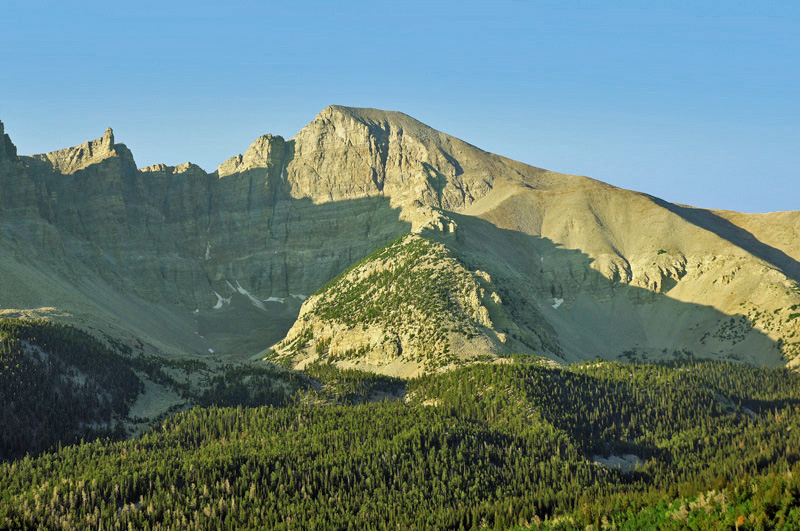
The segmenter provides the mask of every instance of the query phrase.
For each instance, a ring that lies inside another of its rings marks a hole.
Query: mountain
[[[555,173],[492,154],[429,127],[403,113],[330,106],[290,140],[266,134],[210,174],[193,164],[137,168],[132,153],[108,129],[102,138],[75,147],[41,155],[21,156],[0,126],[0,316],[44,318],[69,323],[143,353],[213,362],[269,358],[298,367],[324,358],[343,366],[408,376],[514,352],[536,354],[560,361],[587,359],[657,360],[692,357],[743,361],[763,365],[797,364],[800,354],[800,212],[749,214],[691,208],[579,176]]]

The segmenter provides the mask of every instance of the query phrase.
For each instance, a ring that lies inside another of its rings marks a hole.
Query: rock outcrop
[[[109,127],[102,138],[86,142],[78,146],[64,149],[53,152],[31,156],[30,158],[49,166],[53,172],[65,175],[72,174],[111,157],[121,156],[130,158],[130,153],[122,146],[117,146],[114,142],[113,130]]]
[[[8,161],[17,161],[17,151],[8,134],[5,134],[4,125],[0,120],[0,163]]]

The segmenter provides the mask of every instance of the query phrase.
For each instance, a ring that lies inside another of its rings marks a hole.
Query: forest
[[[82,438],[117,437],[125,435],[121,422],[127,414],[130,405],[140,391],[141,382],[132,369],[129,360],[105,346],[88,334],[72,327],[38,321],[3,319],[0,323],[0,424],[0,459],[24,456],[28,452],[37,452],[48,448],[59,442],[76,442]]]
[[[779,529],[800,526],[800,377],[788,370],[688,359],[663,365],[593,361],[564,367],[533,356],[513,356],[491,364],[478,364],[405,381],[317,363],[301,373],[267,366],[261,369],[231,367],[209,380],[206,390],[194,396],[195,407],[185,408],[142,436],[128,440],[108,434],[19,456],[24,441],[6,445],[6,459],[0,466],[0,527],[4,529],[613,529]],[[139,385],[129,359],[68,328],[53,328],[54,338],[26,329],[24,323],[5,323],[3,330],[3,391],[16,405],[3,407],[4,423],[25,399],[45,397],[45,390],[25,391],[23,383],[41,376],[56,384],[51,399],[57,405],[65,396],[80,398],[84,387],[48,368],[56,353],[88,382],[113,377],[120,393],[76,409],[66,424],[120,414]],[[104,361],[90,368],[67,346],[69,340],[96,346],[92,355]],[[630,466],[608,466],[622,456],[636,456]]]

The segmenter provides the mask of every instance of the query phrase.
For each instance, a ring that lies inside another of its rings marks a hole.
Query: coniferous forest
[[[96,425],[114,426],[140,390],[143,362],[109,349],[88,335],[68,327],[9,320],[0,327],[3,462],[0,466],[0,527],[7,529],[368,529],[788,529],[800,527],[800,377],[787,369],[691,360],[658,365],[595,361],[563,367],[532,356],[514,356],[499,363],[470,365],[447,373],[403,380],[316,364],[302,372],[232,367],[208,381],[203,391],[192,395],[195,406],[176,413],[140,437],[125,439],[123,429],[88,432]],[[49,427],[26,431],[25,425]]]
[[[74,442],[83,437],[120,436],[125,432],[117,422],[127,414],[129,405],[140,391],[141,382],[132,370],[129,361],[85,333],[72,327],[48,323],[5,319],[0,321],[0,424],[0,459],[21,457],[27,452],[36,452],[50,447],[57,442]]]

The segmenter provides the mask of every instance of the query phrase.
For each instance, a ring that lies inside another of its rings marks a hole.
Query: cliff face
[[[72,148],[30,157],[18,157],[7,139],[0,154],[0,193],[2,241],[8,248],[7,278],[18,278],[32,289],[5,289],[1,307],[24,310],[54,306],[76,315],[108,312],[106,305],[88,310],[85,299],[94,288],[83,285],[98,281],[119,295],[182,313],[198,311],[189,325],[211,342],[194,348],[202,351],[241,348],[251,353],[281,338],[299,311],[299,302],[354,261],[409,230],[410,224],[399,219],[400,213],[384,196],[361,196],[321,205],[294,192],[286,176],[296,142],[269,135],[258,138],[243,154],[227,160],[211,175],[189,163],[175,167],[157,165],[138,170],[130,151],[107,131],[103,138]],[[37,272],[58,277],[70,286],[62,300],[51,303],[40,281],[24,280]],[[261,331],[257,334],[220,331],[242,319]],[[79,295],[71,293],[73,286],[81,286]],[[138,325],[130,334],[139,334]]]
[[[17,160],[17,151],[8,134],[5,133],[4,126],[0,120],[0,163],[5,163],[8,161],[12,161]]]
[[[0,313],[50,315],[179,354],[252,355],[282,339],[296,319],[303,300],[356,261],[403,234],[414,231],[449,248],[464,271],[484,271],[497,298],[480,302],[492,324],[485,326],[499,350],[533,351],[564,359],[629,356],[654,357],[687,346],[704,355],[774,364],[799,356],[797,307],[800,303],[800,213],[760,215],[715,212],[674,205],[584,177],[554,173],[487,153],[400,113],[333,106],[325,109],[290,141],[270,134],[258,138],[243,154],[227,159],[211,174],[190,163],[137,169],[132,153],[107,130],[102,138],[52,153],[20,157],[0,124],[0,269]],[[339,330],[308,312],[307,330]],[[340,340],[338,350],[353,350]]]
[[[243,154],[226,160],[212,175],[189,163],[175,167],[159,165],[137,170],[132,154],[123,144],[116,144],[110,128],[102,138],[52,153],[23,157],[14,169],[6,172],[5,205],[36,209],[38,217],[73,239],[67,249],[106,281],[150,301],[200,309],[217,303],[215,292],[227,299],[237,282],[257,298],[286,297],[292,294],[308,295],[355,260],[408,230],[410,222],[425,224],[436,218],[429,207],[460,209],[491,192],[495,180],[520,181],[525,177],[502,159],[432,129],[400,113],[328,107],[290,142],[272,134],[260,137]],[[548,173],[527,166],[530,176]]]
[[[35,161],[49,167],[51,171],[65,175],[72,174],[78,171],[99,163],[108,158],[119,157],[131,158],[130,152],[120,145],[115,145],[112,128],[108,128],[102,138],[84,143],[78,146],[64,149],[44,154],[30,156],[31,162]]]
[[[284,175],[290,143],[269,134],[256,140],[244,154],[225,161],[212,175],[189,163],[175,167],[159,165],[137,170],[131,152],[122,144],[114,144],[110,129],[103,138],[61,151],[21,158],[23,168],[5,177],[12,182],[3,189],[14,189],[25,183],[24,192],[8,198],[11,204],[35,204],[40,217],[72,239],[69,249],[81,263],[86,264],[109,283],[152,302],[175,304],[189,308],[211,307],[218,301],[214,292],[229,296],[237,282],[257,298],[286,297],[291,293],[308,294],[359,257],[405,230],[405,226],[383,197],[361,198],[318,208],[307,198],[294,198]]]
[[[4,125],[0,121],[0,177],[4,186],[0,187],[0,211],[23,211],[32,207],[36,203],[37,195],[33,181],[29,179],[15,147],[9,135],[5,133]]]
[[[590,182],[602,184],[583,177],[559,174],[512,161],[479,149],[458,139],[442,133],[402,113],[377,110],[329,106],[294,137],[294,151],[285,173],[294,197],[310,197],[316,202],[336,201],[358,197],[384,196],[391,198],[392,204],[406,208],[428,206],[453,211],[460,211],[486,196],[498,186],[518,185],[546,189],[564,189]]]

